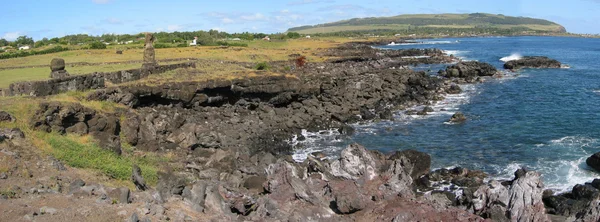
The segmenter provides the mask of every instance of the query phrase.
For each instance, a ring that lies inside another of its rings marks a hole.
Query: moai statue
[[[65,69],[65,63],[64,59],[59,58],[55,58],[51,60],[51,64],[50,65],[51,71],[50,78],[54,79],[66,77],[70,76],[68,72]]]
[[[149,69],[153,69],[157,64],[155,58],[155,51],[153,46],[153,42],[155,41],[154,35],[150,33],[146,33],[145,37],[144,56],[144,62],[142,66],[142,68]]]

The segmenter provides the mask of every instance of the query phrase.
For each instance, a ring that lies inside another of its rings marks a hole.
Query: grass
[[[168,158],[158,156],[158,154],[149,154],[142,156],[137,156],[132,153],[126,153],[127,155],[118,155],[111,151],[100,148],[88,136],[78,137],[69,135],[65,136],[52,133],[44,133],[38,132],[36,136],[47,143],[51,150],[50,154],[72,167],[96,170],[114,179],[119,180],[126,181],[130,179],[133,165],[138,164],[147,183],[154,185],[158,182],[159,165],[168,161]]]
[[[308,62],[319,62],[328,59],[317,55],[317,50],[336,46],[341,43],[352,41],[349,38],[326,38],[300,39],[281,41],[277,40],[269,41],[256,40],[252,41],[239,41],[240,44],[247,44],[249,47],[230,47],[208,46],[156,49],[156,56],[157,60],[184,58],[192,58],[208,60],[221,60],[252,63],[279,61],[285,61],[290,59],[289,54],[301,54],[307,57]],[[0,70],[0,88],[5,88],[11,83],[21,81],[43,80],[49,78],[50,71],[47,66],[52,59],[57,57],[65,59],[67,63],[67,71],[73,75],[97,72],[115,71],[140,67],[140,63],[126,64],[111,64],[88,66],[72,66],[68,64],[81,62],[96,63],[141,61],[143,57],[143,50],[131,45],[127,45],[132,49],[124,49],[123,54],[119,55],[115,53],[116,48],[111,48],[104,50],[77,50],[19,58],[0,60],[0,68],[10,67],[33,66],[42,66],[44,67]],[[226,69],[217,71],[221,74],[231,70]],[[203,71],[207,73],[214,71],[209,69]],[[199,63],[200,67],[206,66]],[[237,68],[232,72],[238,72]],[[216,74],[209,74],[215,77]]]

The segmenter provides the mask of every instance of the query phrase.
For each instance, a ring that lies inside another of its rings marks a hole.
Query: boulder
[[[443,77],[450,78],[463,78],[469,81],[475,80],[477,77],[488,76],[492,76],[497,74],[498,72],[496,68],[489,64],[475,61],[468,61],[466,62],[459,62],[458,64],[450,66],[446,68],[445,76]],[[443,74],[445,72],[440,72]]]
[[[512,60],[505,63],[504,66],[505,69],[516,70],[524,68],[561,68],[561,63],[555,59],[551,59],[547,57],[543,56],[527,56],[517,60]]]
[[[147,190],[148,188],[142,175],[142,171],[141,170],[138,166],[134,164],[132,168],[132,174],[131,178],[134,184],[138,190],[143,191]]]
[[[5,111],[1,111],[0,109],[0,122],[12,122],[16,121],[16,118],[12,116],[12,115]]]
[[[521,177],[515,179],[509,187],[503,186],[500,182],[493,180],[486,185],[481,186],[473,193],[472,206],[473,212],[496,221],[550,221],[545,209],[542,201],[543,189],[543,185],[539,173],[531,171]]]
[[[446,92],[449,94],[460,94],[462,91],[461,87],[455,84],[452,84],[447,90],[446,88]]]
[[[596,153],[586,159],[586,164],[592,168],[593,169],[600,172],[600,152]]]
[[[13,129],[7,128],[0,128],[0,142],[2,142],[4,140],[21,139],[25,138],[25,136],[23,132],[18,128],[11,128]]]
[[[453,115],[450,119],[449,121],[453,123],[458,123],[465,122],[467,119],[463,113],[459,112],[458,112],[454,114]]]
[[[130,203],[131,202],[130,197],[130,192],[129,188],[123,188],[125,187],[121,188],[114,189],[108,193],[108,195],[112,200],[113,201],[124,204]]]
[[[430,173],[431,162],[431,158],[428,154],[414,150],[405,150],[401,151],[398,151],[389,157],[390,160],[395,160],[404,157],[413,165],[410,175],[413,179],[417,179],[426,174]]]
[[[51,62],[50,67],[52,72],[60,71],[64,71],[65,69],[65,63],[64,59],[59,58],[55,58],[51,60]]]

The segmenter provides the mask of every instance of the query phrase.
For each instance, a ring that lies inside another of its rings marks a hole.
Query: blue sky
[[[348,1],[336,0],[264,0],[260,1],[238,0],[119,0],[21,0],[3,2],[0,17],[0,38],[12,40],[21,35],[28,35],[37,40],[46,37],[50,38],[82,33],[96,35],[107,33],[132,34],[141,32],[206,30],[213,29],[230,32],[262,32],[266,33],[283,32],[292,27],[303,25],[311,25],[358,17],[389,16],[418,13],[467,13],[478,12],[542,18],[557,22],[565,26],[569,32],[580,33],[600,33],[600,27],[596,21],[600,21],[600,0],[507,0],[503,1],[475,0],[378,0],[366,1],[352,0]]]

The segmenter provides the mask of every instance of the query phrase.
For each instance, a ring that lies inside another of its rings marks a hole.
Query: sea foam
[[[506,62],[516,60],[518,60],[522,58],[522,57],[523,56],[518,53],[514,53],[509,56],[501,58],[500,61]]]

